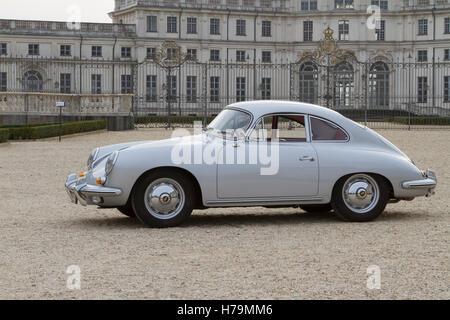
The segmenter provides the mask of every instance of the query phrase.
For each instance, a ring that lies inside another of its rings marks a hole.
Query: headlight
[[[91,153],[88,159],[87,165],[89,170],[91,170],[93,166],[93,164],[97,159],[99,152],[99,148],[97,148]]]
[[[119,153],[119,151],[115,151],[115,152],[111,154],[108,158],[105,167],[105,171],[107,177],[112,171],[117,160]]]

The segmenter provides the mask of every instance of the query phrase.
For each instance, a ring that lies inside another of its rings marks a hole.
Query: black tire
[[[195,197],[193,184],[187,176],[180,172],[169,170],[159,170],[146,175],[137,182],[132,195],[132,205],[137,218],[148,227],[159,228],[166,228],[179,226],[181,224],[190,216],[193,210]],[[180,205],[179,209],[180,211],[173,217],[166,219],[159,218],[146,207],[145,196],[147,190],[151,184],[160,179],[171,179],[178,183],[184,193],[184,205]]]
[[[358,174],[347,176],[338,181],[335,186],[333,192],[332,200],[331,204],[337,217],[344,221],[351,222],[366,222],[373,221],[381,215],[385,209],[390,197],[390,188],[388,182],[382,177],[375,175],[361,174],[361,175],[372,178],[372,180],[376,182],[379,194],[378,201],[373,203],[373,208],[369,211],[363,213],[352,210],[344,201],[343,189],[346,183],[353,177],[358,176]]]
[[[309,213],[327,213],[332,211],[333,209],[331,205],[332,204],[326,204],[322,205],[301,205],[300,208],[305,211]]]
[[[121,207],[117,208],[117,210],[126,216],[130,217],[131,218],[135,218],[136,216],[136,215],[132,207],[130,206],[123,206],[125,207]]]

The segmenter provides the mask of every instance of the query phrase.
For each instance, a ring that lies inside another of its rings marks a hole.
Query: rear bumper
[[[437,180],[435,172],[431,170],[427,170],[425,179],[421,180],[407,181],[402,184],[403,189],[414,190],[422,190],[426,193],[425,194],[427,197],[431,196],[435,194],[435,189],[437,185]]]
[[[71,174],[67,179],[65,186],[67,192],[69,196],[72,203],[77,204],[79,203],[84,206],[91,205],[100,205],[104,203],[106,199],[113,197],[118,197],[122,194],[122,190],[115,188],[103,187],[105,186],[87,184],[85,177],[79,178],[75,174]]]

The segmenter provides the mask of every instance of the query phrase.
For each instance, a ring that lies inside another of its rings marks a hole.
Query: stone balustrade
[[[55,115],[59,114],[59,109],[56,105],[56,102],[62,101],[66,102],[66,108],[62,109],[65,115],[87,116],[95,116],[102,115],[106,116],[127,115],[131,112],[132,107],[133,95],[129,94],[84,94],[80,95],[64,94],[38,93],[18,92],[0,92],[0,114],[24,114],[22,113],[41,115]]]

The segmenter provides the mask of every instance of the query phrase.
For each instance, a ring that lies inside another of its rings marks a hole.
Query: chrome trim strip
[[[403,183],[402,186],[405,189],[426,189],[435,188],[437,184],[438,183],[434,180],[430,179],[424,179],[426,180],[422,180],[408,181]]]
[[[314,197],[310,198],[290,198],[284,199],[280,198],[274,199],[260,199],[244,200],[240,199],[232,200],[218,200],[210,201],[206,202],[207,206],[212,206],[210,207],[219,206],[248,206],[281,205],[296,205],[300,203],[309,202],[319,202],[323,201],[323,197]]]

